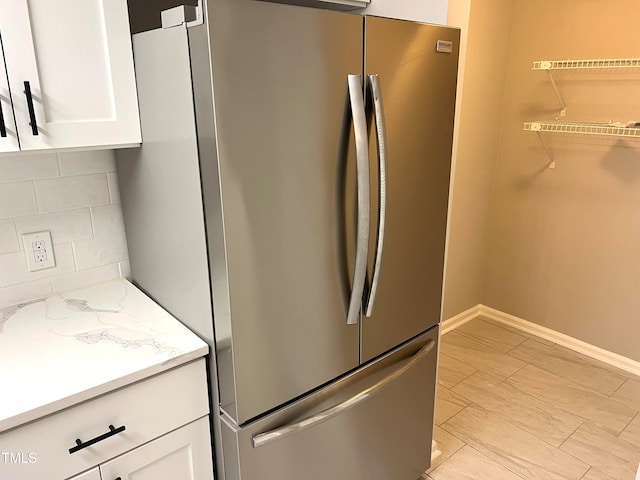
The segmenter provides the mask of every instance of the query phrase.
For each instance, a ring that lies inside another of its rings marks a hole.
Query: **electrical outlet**
[[[56,266],[50,231],[42,231],[22,235],[24,249],[27,261],[28,271],[32,272],[54,267]]]

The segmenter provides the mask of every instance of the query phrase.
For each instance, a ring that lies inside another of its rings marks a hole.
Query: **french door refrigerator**
[[[218,480],[355,480],[415,480],[430,464],[432,431],[459,36],[456,29],[367,16],[246,0],[209,0],[203,25],[179,24],[133,36],[143,136],[143,147],[119,152],[117,165],[133,282],[211,344],[209,367]]]

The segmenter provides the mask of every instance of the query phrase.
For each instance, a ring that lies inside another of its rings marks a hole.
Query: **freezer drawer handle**
[[[370,75],[368,76],[373,104],[376,130],[378,161],[379,159],[378,174],[379,179],[378,184],[379,191],[378,200],[378,217],[376,245],[371,286],[364,311],[366,317],[371,317],[373,313],[373,308],[379,282],[383,252],[386,214],[387,180],[386,176],[387,156],[387,145],[385,120],[380,82],[378,75]]]
[[[69,449],[69,454],[72,454],[78,451],[88,447],[117,434],[122,433],[126,429],[124,425],[120,427],[116,428],[112,425],[109,425],[109,430],[108,432],[98,436],[83,443],[80,439],[76,439],[76,446]]]
[[[370,193],[369,160],[367,128],[367,124],[362,87],[361,75],[348,75],[348,87],[353,121],[356,152],[357,180],[357,201],[358,215],[356,249],[356,256],[351,295],[347,316],[347,324],[357,324],[359,319],[365,285],[368,254],[370,214]]]
[[[253,449],[264,446],[272,442],[286,437],[329,420],[337,416],[354,407],[380,392],[405,373],[426,356],[435,346],[435,340],[429,340],[410,360],[383,379],[347,400],[337,405],[328,408],[312,416],[308,417],[293,424],[281,427],[271,431],[255,435],[252,438]]]
[[[39,136],[38,129],[33,102],[33,98],[29,81],[24,81],[24,93],[26,97],[27,104],[30,120],[29,124],[32,130],[32,134],[35,136]]]

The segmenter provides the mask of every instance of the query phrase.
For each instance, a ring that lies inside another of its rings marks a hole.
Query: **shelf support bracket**
[[[556,165],[555,164],[555,160],[552,152],[545,142],[541,132],[540,131],[536,131],[537,136],[539,141],[543,147],[549,158],[550,162],[548,165],[548,168],[554,169]]]
[[[561,107],[560,114],[561,118],[562,117],[566,116],[566,106],[561,95],[553,77],[551,70],[549,68],[547,69],[546,69],[550,82],[553,88]]]

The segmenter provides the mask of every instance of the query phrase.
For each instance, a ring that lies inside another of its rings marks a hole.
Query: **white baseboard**
[[[442,330],[443,334],[460,326],[474,318],[481,316],[504,324],[552,342],[635,375],[640,375],[640,362],[631,359],[561,333],[487,306],[480,304],[462,313],[442,322]]]
[[[479,304],[469,309],[446,320],[441,323],[441,334],[444,334],[459,327],[468,322],[481,315],[480,314],[482,305]]]

